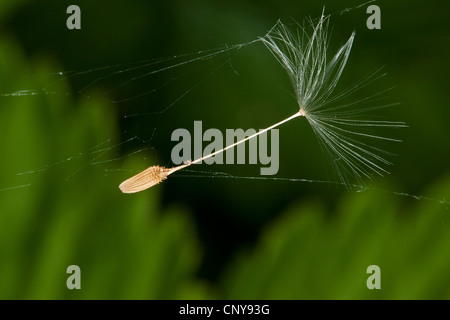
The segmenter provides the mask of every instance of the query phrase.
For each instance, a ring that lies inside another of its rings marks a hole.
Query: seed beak
[[[306,113],[304,109],[303,108],[302,106],[299,111],[300,115],[306,117]]]

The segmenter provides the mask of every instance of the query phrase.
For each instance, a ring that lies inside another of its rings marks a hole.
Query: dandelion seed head
[[[378,70],[347,89],[336,94],[335,90],[346,65],[355,37],[355,32],[352,32],[348,39],[330,59],[328,54],[329,48],[329,35],[328,31],[330,16],[325,16],[323,12],[321,16],[316,22],[308,18],[302,25],[297,23],[291,28],[279,21],[266,35],[260,39],[286,71],[295,94],[299,108],[299,114],[305,117],[311,126],[324,152],[331,161],[332,166],[339,179],[348,186],[354,177],[361,183],[366,179],[370,179],[375,175],[383,176],[389,173],[384,167],[393,164],[384,158],[389,153],[374,145],[381,140],[388,141],[400,141],[376,134],[368,133],[368,129],[375,127],[385,127],[396,128],[406,126],[403,122],[372,120],[361,117],[365,112],[390,106],[394,104],[374,105],[369,104],[383,99],[382,95],[385,91],[346,103],[342,103],[343,99],[349,97],[357,91],[383,76]]]
[[[132,193],[141,191],[160,183],[173,173],[225,151],[300,116],[306,118],[313,130],[324,152],[330,160],[341,182],[348,187],[354,186],[349,178],[354,177],[359,180],[389,173],[384,167],[392,164],[383,157],[389,154],[374,143],[381,140],[398,142],[399,140],[382,136],[367,130],[378,127],[396,128],[405,126],[404,122],[397,122],[360,118],[365,111],[375,110],[393,105],[394,104],[383,104],[375,106],[367,106],[371,101],[380,102],[384,91],[343,104],[342,100],[381,77],[379,70],[339,93],[334,92],[348,59],[356,33],[352,32],[347,41],[342,45],[331,59],[328,58],[328,49],[329,39],[328,35],[329,17],[323,14],[316,23],[310,18],[302,25],[296,24],[297,28],[291,29],[279,21],[266,35],[260,39],[287,72],[297,99],[299,110],[294,114],[256,133],[212,153],[173,168],[153,166],[123,182],[119,187],[123,193]]]

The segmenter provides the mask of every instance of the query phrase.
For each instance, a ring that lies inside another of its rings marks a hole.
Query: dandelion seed
[[[354,85],[338,94],[333,95],[349,56],[355,36],[355,31],[331,59],[327,58],[329,16],[322,15],[316,24],[311,19],[307,20],[306,27],[297,25],[297,29],[293,31],[280,21],[263,37],[259,39],[271,52],[286,71],[292,84],[298,105],[298,111],[287,118],[271,126],[222,149],[198,159],[173,168],[166,168],[158,166],[153,166],[123,182],[119,187],[123,193],[132,193],[144,190],[165,180],[170,174],[223,152],[274,128],[297,117],[303,117],[307,119],[325,152],[331,159],[332,164],[340,180],[346,185],[352,177],[357,179],[370,178],[375,174],[382,176],[388,172],[384,167],[392,164],[380,155],[388,153],[364,141],[363,139],[392,141],[398,140],[360,131],[365,128],[382,127],[396,128],[405,126],[404,122],[397,122],[374,120],[366,120],[356,117],[366,111],[391,106],[392,104],[364,108],[359,106],[380,98],[380,93],[350,103],[339,105],[335,104],[358,90],[383,76],[376,72]]]
[[[133,193],[141,191],[149,188],[165,180],[169,174],[172,174],[171,169],[159,166],[152,166],[129,179],[123,182],[119,187],[124,193]],[[172,169],[173,172],[177,171]]]

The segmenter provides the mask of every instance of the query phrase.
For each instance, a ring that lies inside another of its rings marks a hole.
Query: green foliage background
[[[411,127],[400,134],[405,141],[394,150],[399,156],[390,176],[361,193],[326,186],[268,181],[258,182],[235,180],[175,179],[149,191],[131,196],[120,194],[116,186],[131,174],[154,163],[168,163],[171,146],[166,143],[171,130],[201,119],[211,127],[259,127],[288,113],[293,104],[283,92],[268,89],[287,82],[281,69],[262,48],[250,49],[232,62],[240,77],[229,70],[219,74],[158,122],[158,133],[152,141],[156,151],[131,155],[122,133],[127,130],[149,139],[155,126],[142,123],[124,123],[120,120],[124,110],[112,104],[93,91],[89,98],[74,94],[0,97],[0,299],[433,299],[450,299],[450,241],[448,200],[450,195],[448,104],[447,84],[449,47],[449,24],[438,4],[431,1],[424,6],[417,1],[400,1],[394,4],[378,1],[383,13],[383,30],[370,32],[364,28],[364,12],[352,15],[333,28],[333,39],[341,39],[356,25],[355,53],[351,55],[353,75],[344,81],[350,82],[383,63],[390,75],[387,85],[397,84],[393,98],[403,102],[391,115],[408,123]],[[79,70],[122,62],[136,61],[151,54],[152,58],[250,40],[263,33],[276,19],[319,14],[323,4],[295,4],[282,1],[252,2],[173,2],[117,1],[109,7],[106,1],[78,1],[84,16],[82,32],[69,32],[65,27],[65,8],[70,4],[63,1],[3,1],[0,5],[0,87],[2,93],[47,86],[49,75],[58,70]],[[292,125],[280,129],[281,168],[280,176],[321,178],[321,156],[306,126]],[[73,264],[80,266],[82,273],[82,290],[68,290],[66,268]],[[381,267],[381,290],[368,290],[366,268],[373,263]],[[343,1],[337,4],[325,2],[331,13],[359,2]],[[229,169],[233,174],[254,175],[251,168],[243,166]],[[73,83],[65,81],[58,84],[58,92],[73,92]],[[152,104],[162,104],[172,97],[165,91]],[[391,191],[420,195],[431,199],[406,197]],[[179,87],[187,88],[189,79]]]

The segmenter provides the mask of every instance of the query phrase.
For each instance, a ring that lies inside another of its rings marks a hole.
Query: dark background
[[[288,23],[320,15],[324,6],[327,13],[335,13],[331,18],[331,50],[344,43],[354,29],[357,36],[340,84],[342,89],[383,65],[388,75],[370,86],[367,92],[378,92],[390,87],[391,102],[401,102],[398,106],[382,111],[388,119],[406,122],[409,127],[392,133],[404,143],[386,145],[387,149],[395,153],[390,175],[366,183],[382,189],[389,200],[401,202],[394,211],[401,217],[421,204],[420,200],[395,194],[423,195],[427,186],[441,180],[448,172],[450,142],[448,90],[450,28],[447,1],[376,1],[382,12],[382,30],[367,30],[365,6],[340,15],[341,10],[361,4],[357,1],[141,1],[56,1],[44,0],[39,1],[5,2],[0,25],[2,37],[15,44],[31,70],[11,67],[14,73],[32,74],[41,72],[44,76],[59,71],[66,71],[63,82],[53,83],[51,75],[43,81],[44,85],[70,101],[69,110],[91,101],[105,106],[95,124],[100,126],[109,119],[116,129],[110,137],[118,140],[119,145],[111,148],[112,154],[104,155],[103,161],[123,156],[119,162],[104,162],[92,168],[101,180],[105,165],[109,171],[125,168],[131,172],[112,171],[104,177],[114,189],[123,178],[152,164],[170,165],[170,153],[174,143],[170,141],[171,132],[178,127],[192,129],[194,120],[203,120],[203,128],[264,128],[295,112],[296,105],[290,94],[291,87],[285,72],[260,42],[210,61],[200,61],[152,75],[144,76],[121,87],[116,87],[133,77],[140,76],[156,68],[147,66],[141,61],[250,42],[266,33],[278,19]],[[221,281],[224,270],[239,252],[250,252],[267,228],[295,203],[320,202],[328,220],[336,215],[343,197],[356,193],[341,186],[313,183],[230,179],[188,178],[173,176],[159,187],[162,211],[180,208],[189,212],[202,253],[194,276],[213,285]],[[280,168],[277,177],[329,180],[329,166],[309,126],[300,118],[280,127]],[[239,176],[258,176],[260,165],[203,165],[193,170],[218,171]],[[82,14],[82,30],[66,29],[66,7],[71,4],[79,4]],[[51,135],[70,145],[85,135],[52,131]],[[3,93],[36,87],[11,83]],[[107,76],[118,70],[125,70],[135,63],[142,66],[132,72]],[[192,87],[188,94],[162,114],[152,114],[164,109]],[[51,179],[71,185],[76,183],[53,174]],[[2,138],[7,145],[17,144],[15,135]],[[124,196],[112,190],[101,201]],[[10,108],[11,97],[3,97],[2,108]],[[130,154],[145,147],[145,152],[132,155],[138,162],[129,162]],[[13,176],[4,187],[22,184]],[[175,58],[160,66],[167,66],[184,60]],[[8,191],[8,197],[20,199],[20,194]],[[52,99],[54,95],[40,95],[34,99]],[[10,173],[25,172],[29,167],[18,168],[16,172],[4,169]],[[73,151],[93,155],[89,148]],[[160,88],[161,83],[176,78],[170,85]],[[53,167],[43,170],[42,176],[50,175]],[[159,88],[154,93],[134,97],[155,88]],[[31,168],[54,162],[43,160]],[[68,71],[90,71],[72,76]],[[138,197],[144,198],[154,191],[150,190]],[[41,232],[37,226],[34,230],[38,239]],[[61,117],[69,117],[72,111],[66,111]],[[122,201],[134,201],[132,194]],[[100,79],[94,85],[86,89],[86,85]],[[57,201],[51,197],[41,201]],[[73,198],[83,197],[83,193],[77,194]],[[434,203],[442,199],[436,195]],[[130,101],[119,101],[134,96]]]

